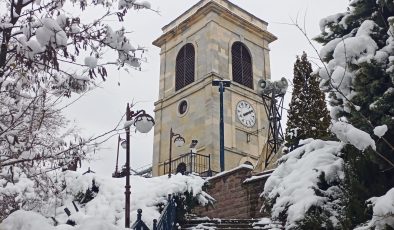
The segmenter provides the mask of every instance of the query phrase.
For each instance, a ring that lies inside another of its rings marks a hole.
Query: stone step
[[[232,230],[253,229],[252,224],[258,220],[250,219],[207,219],[201,218],[203,219],[191,219],[187,221],[187,222],[183,224],[181,229],[185,229],[189,230],[196,229],[209,229],[222,230],[220,229],[227,230]]]
[[[280,226],[280,224],[253,224],[259,221],[255,219],[217,219],[199,218],[194,219],[190,219],[185,222],[181,227],[181,229],[190,230],[248,230],[263,229],[267,230],[274,229],[276,230],[281,229],[285,229]]]
[[[218,224],[214,225],[208,224],[203,224],[204,226],[209,227],[221,228],[230,229],[238,228],[245,229],[252,227],[252,225],[242,224],[238,225],[226,224]],[[182,229],[190,229],[198,225],[191,225],[187,224],[182,227]]]
[[[201,218],[196,218],[194,219],[189,219],[188,218],[187,223],[223,223],[245,223],[250,224],[258,221],[258,219],[219,219],[213,218],[215,219]]]

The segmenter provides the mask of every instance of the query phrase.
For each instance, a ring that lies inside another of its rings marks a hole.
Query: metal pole
[[[168,176],[170,179],[171,175],[171,171],[172,157],[172,142],[173,132],[171,127],[170,132],[170,138],[169,153],[169,171]]]
[[[212,176],[211,165],[211,154],[209,154],[208,163],[209,167],[208,172],[208,176]]]
[[[219,83],[220,101],[220,168],[222,173],[225,169],[224,162],[224,130],[223,111],[223,95],[224,89],[223,82],[221,82]]]
[[[125,190],[126,188],[125,195],[125,228],[129,228],[130,226],[130,178],[130,128],[126,126],[126,144],[127,142],[126,151],[126,183]],[[128,121],[130,117],[130,109],[129,104],[127,104],[126,113],[126,120]]]
[[[118,171],[118,165],[119,151],[119,147],[120,143],[119,145],[121,139],[119,134],[118,138],[117,153],[116,165],[115,172],[116,174]]]

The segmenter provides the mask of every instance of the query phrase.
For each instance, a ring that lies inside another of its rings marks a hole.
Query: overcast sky
[[[75,121],[85,136],[91,136],[100,134],[114,128],[125,111],[126,102],[137,102],[135,109],[144,109],[153,116],[153,105],[158,97],[159,67],[159,49],[150,43],[162,34],[161,28],[170,22],[197,2],[199,0],[150,0],[152,8],[160,10],[160,15],[150,11],[130,11],[125,20],[126,29],[133,32],[129,36],[133,44],[147,47],[149,51],[145,55],[148,61],[144,64],[141,72],[132,70],[128,73],[124,71],[110,70],[108,80],[98,88],[90,92],[75,103],[65,111],[69,119]],[[237,5],[269,23],[268,30],[279,38],[271,44],[271,75],[274,80],[283,77],[292,79],[293,66],[296,56],[306,51],[311,60],[316,56],[313,50],[300,32],[295,27],[288,24],[296,20],[298,14],[298,21],[303,27],[305,15],[305,27],[309,36],[313,37],[320,33],[319,22],[322,17],[345,11],[348,1],[340,0],[277,0],[273,1],[263,0],[231,0]],[[149,134],[133,133],[131,137],[131,165],[133,169],[150,164],[152,159],[153,143],[153,129]],[[117,136],[115,136],[102,145],[102,149],[95,154],[97,160],[93,162],[84,162],[83,171],[89,167],[101,175],[110,176],[114,170],[116,157]],[[120,149],[120,166],[124,164],[125,151]]]

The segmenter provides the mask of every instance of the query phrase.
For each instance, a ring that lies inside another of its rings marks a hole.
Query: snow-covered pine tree
[[[331,117],[336,120],[346,122],[367,133],[374,139],[376,147],[364,149],[357,146],[357,141],[364,142],[361,138],[348,133],[342,136],[341,140],[353,144],[348,146],[344,150],[345,169],[344,202],[346,215],[342,226],[349,229],[372,218],[372,212],[367,212],[366,201],[370,198],[384,195],[394,187],[394,61],[394,2],[390,0],[352,0],[350,4],[348,11],[327,17],[320,22],[321,34],[315,39],[324,45],[320,53],[321,58],[326,62],[325,67],[320,69],[319,74],[323,80],[321,85],[330,91]],[[369,222],[369,226],[385,225],[388,218],[393,218],[387,211],[379,220]]]
[[[285,137],[286,141],[286,145],[291,151],[298,146],[300,140],[309,138],[322,139],[328,136],[328,129],[330,120],[325,100],[325,94],[320,90],[318,78],[314,75],[312,75],[312,68],[310,63],[307,58],[307,54],[304,52],[300,59],[298,56],[294,66],[293,91],[290,106],[288,113],[288,119]]]

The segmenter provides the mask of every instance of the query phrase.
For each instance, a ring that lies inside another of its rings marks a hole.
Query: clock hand
[[[251,110],[247,112],[242,115],[245,116],[253,112],[253,110]]]

